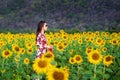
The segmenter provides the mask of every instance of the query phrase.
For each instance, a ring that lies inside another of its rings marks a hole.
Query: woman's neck
[[[44,34],[44,30],[40,30],[42,31],[40,32]]]

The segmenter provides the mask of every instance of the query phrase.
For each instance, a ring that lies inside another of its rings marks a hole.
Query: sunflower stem
[[[5,59],[3,59],[2,66],[2,70],[4,67],[4,63]]]
[[[80,64],[78,64],[78,80],[79,80],[79,76],[80,68]]]
[[[97,65],[94,65],[94,78],[96,78],[96,69]]]
[[[40,75],[38,74],[37,74],[37,78],[38,80]]]
[[[2,65],[2,69],[3,71],[5,59],[3,59]],[[2,71],[2,75],[3,77],[3,73]]]
[[[103,74],[105,74],[105,66],[104,64],[103,70]],[[103,80],[104,80],[104,76],[103,75]]]

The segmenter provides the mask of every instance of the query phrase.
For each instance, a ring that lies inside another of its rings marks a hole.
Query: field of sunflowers
[[[119,80],[120,78],[120,32],[112,32],[114,33],[106,32],[99,32],[101,31],[89,32],[75,33],[71,34],[64,31],[65,30],[60,30],[59,32],[55,32],[45,33],[48,43],[48,45],[53,45],[53,51],[49,50],[40,58],[35,59],[35,56],[37,52],[37,48],[35,44],[36,37],[36,33],[21,33],[13,34],[9,32],[5,34],[6,33],[0,33],[0,80],[29,80],[36,79],[36,78],[40,80]]]

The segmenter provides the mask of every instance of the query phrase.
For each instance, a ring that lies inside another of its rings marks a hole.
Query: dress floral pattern
[[[36,45],[38,46],[37,55],[36,53],[36,58],[41,56],[42,54],[46,53],[47,49],[47,40],[44,34],[45,33],[39,33],[37,37]]]

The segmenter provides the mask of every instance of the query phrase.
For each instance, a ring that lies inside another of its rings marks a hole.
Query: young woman
[[[44,32],[47,31],[48,26],[46,22],[44,21],[40,21],[38,24],[36,35],[36,44],[38,48],[37,52],[36,57],[37,58],[42,56],[42,54],[46,53],[47,50],[52,50],[52,46],[48,46],[47,44],[47,40],[45,35]]]

